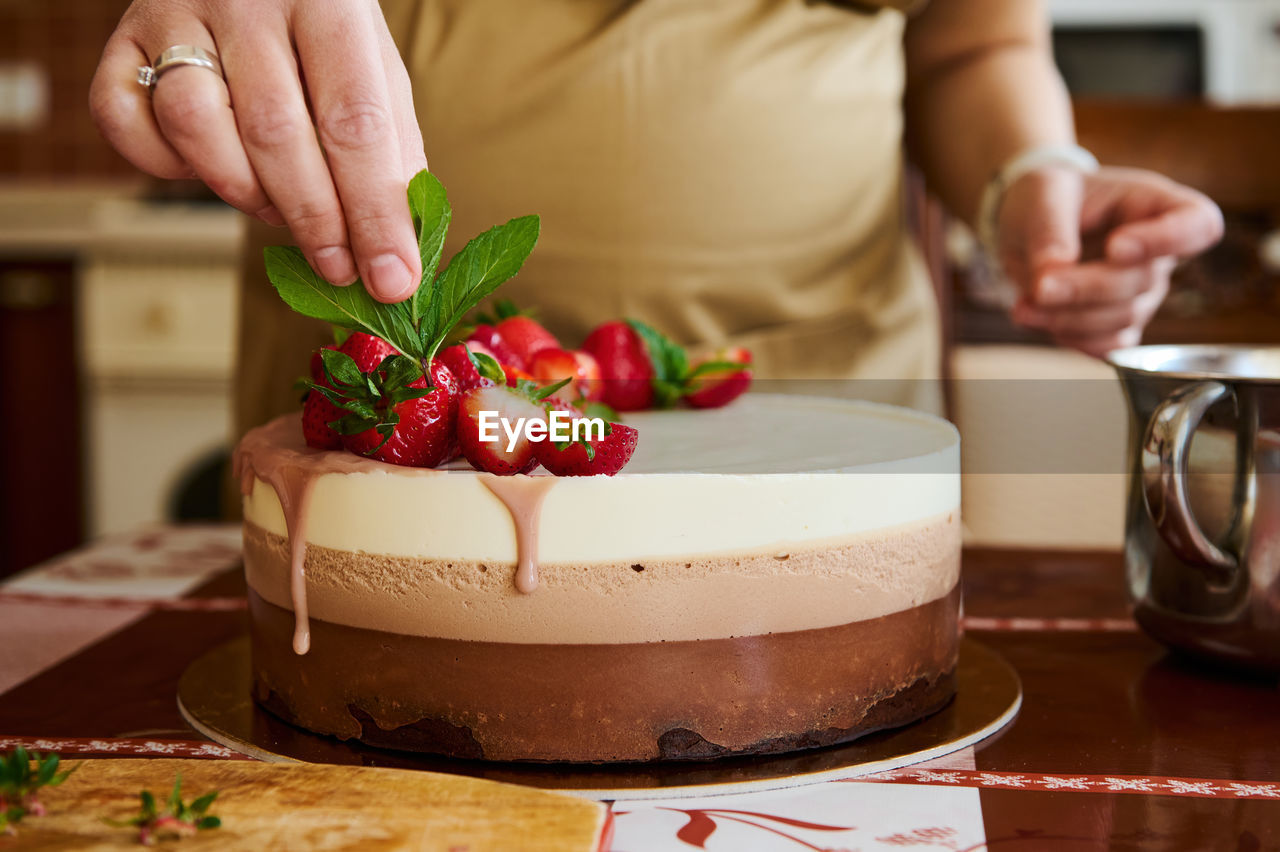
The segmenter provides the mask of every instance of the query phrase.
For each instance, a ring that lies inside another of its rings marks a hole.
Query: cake
[[[869,403],[751,393],[718,410],[641,412],[625,416],[641,437],[629,466],[615,477],[492,476],[457,464],[437,469],[402,467],[348,453],[307,448],[297,416],[284,417],[248,433],[236,452],[243,491],[245,568],[249,592],[254,697],[265,709],[309,731],[373,745],[485,760],[603,762],[709,758],[827,746],[914,721],[945,706],[954,693],[958,643],[960,541],[958,436],[949,423],[923,414]]]

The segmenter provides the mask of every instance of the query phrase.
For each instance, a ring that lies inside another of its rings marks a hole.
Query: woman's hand
[[[411,175],[427,166],[407,74],[375,0],[134,0],[107,44],[91,88],[91,111],[106,139],[141,170],[163,178],[198,177],[229,204],[270,224],[287,225],[313,267],[334,284],[350,284],[360,275],[371,294],[383,301],[401,301],[415,290],[422,270],[404,189]],[[226,82],[205,68],[180,66],[164,72],[150,93],[136,81],[136,71],[172,45],[196,45],[219,56]]]
[[[1058,343],[1101,357],[1114,348],[1136,345],[1168,291],[1169,279],[1179,257],[1191,256],[1215,244],[1223,234],[1223,217],[1216,205],[1202,194],[1156,174],[1136,169],[1104,168],[1091,175],[1052,166],[1032,172],[1010,186],[1001,205],[998,226],[1001,261],[1006,273],[1017,283],[1021,295],[1011,314],[1016,323],[1048,331]],[[1097,243],[1096,251],[1081,250],[1084,244]]]

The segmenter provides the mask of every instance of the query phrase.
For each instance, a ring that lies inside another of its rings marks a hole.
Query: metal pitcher
[[[1107,359],[1120,375],[1130,409],[1130,478],[1125,547],[1128,586],[1136,620],[1149,634],[1178,650],[1256,670],[1280,673],[1280,347],[1200,346],[1142,346],[1113,351]]]

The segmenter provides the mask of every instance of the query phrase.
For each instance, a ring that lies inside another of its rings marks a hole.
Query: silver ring
[[[161,75],[166,71],[179,66],[191,66],[205,68],[222,77],[223,73],[220,63],[216,55],[198,46],[184,45],[174,45],[164,50],[150,66],[139,66],[137,73],[137,82],[149,89],[154,87]]]

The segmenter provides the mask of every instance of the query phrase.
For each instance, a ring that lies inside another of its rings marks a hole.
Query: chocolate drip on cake
[[[521,475],[502,477],[486,474],[481,477],[481,481],[506,507],[514,526],[517,545],[517,565],[514,577],[514,584],[517,590],[524,594],[532,593],[538,587],[538,545],[541,508],[545,497],[556,480],[551,477],[532,477]]]

